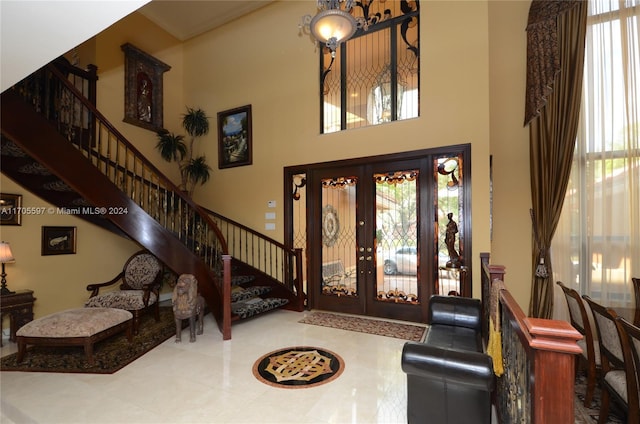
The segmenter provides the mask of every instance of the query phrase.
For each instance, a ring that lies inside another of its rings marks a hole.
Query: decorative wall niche
[[[172,68],[127,42],[120,47],[125,52],[125,116],[123,121],[149,130],[156,131],[163,129],[163,74]]]

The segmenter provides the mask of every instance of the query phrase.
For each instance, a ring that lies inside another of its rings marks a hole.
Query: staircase
[[[241,225],[200,207],[168,179],[106,120],[95,107],[95,91],[91,91],[91,75],[79,75],[90,84],[78,84],[75,78],[84,71],[58,64],[46,66],[1,95],[2,138],[2,172],[26,188],[55,206],[75,211],[74,215],[133,240],[151,252],[176,274],[189,273],[197,277],[200,290],[216,320],[225,340],[231,338],[231,323],[277,307],[301,311],[305,307],[301,278],[301,255],[299,250],[292,250]],[[242,281],[241,275],[248,281],[232,286],[232,281]],[[240,299],[237,295],[241,288],[246,292]],[[236,295],[232,304],[232,290]],[[269,289],[249,288],[261,286]]]

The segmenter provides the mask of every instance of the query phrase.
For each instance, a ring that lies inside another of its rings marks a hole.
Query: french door
[[[314,216],[310,239],[314,242],[311,250],[312,262],[320,274],[320,284],[315,287],[314,298],[317,309],[409,320],[420,320],[422,314],[420,306],[424,297],[430,294],[429,287],[419,285],[422,269],[426,269],[427,255],[423,255],[421,247],[426,244],[420,237],[423,224],[421,217],[420,192],[421,175],[426,173],[418,160],[408,160],[383,163],[320,169],[312,173],[308,190],[313,193]]]
[[[470,264],[470,250],[464,249],[463,236],[470,237],[468,217],[470,197],[462,191],[464,157],[469,155],[468,146],[456,146],[446,150],[426,151],[287,168],[284,176],[293,188],[293,192],[285,196],[290,206],[285,215],[289,228],[286,237],[291,245],[304,249],[306,256],[304,276],[309,308],[418,322],[425,322],[427,317],[427,300],[433,293],[471,295],[470,282],[463,286],[461,276]],[[449,255],[454,252],[456,261]]]

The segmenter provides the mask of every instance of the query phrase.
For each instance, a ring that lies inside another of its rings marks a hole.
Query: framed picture
[[[22,209],[22,195],[2,193],[0,195],[0,225],[21,225]]]
[[[125,55],[125,116],[123,121],[156,132],[163,128],[163,74],[172,68],[168,65],[130,44],[126,43],[120,46]]]
[[[72,254],[76,254],[76,227],[46,226],[42,226],[42,255],[49,255]]]
[[[219,169],[248,165],[252,165],[252,123],[251,104],[217,113],[218,115]]]

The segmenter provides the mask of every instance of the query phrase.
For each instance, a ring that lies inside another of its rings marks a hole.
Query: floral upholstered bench
[[[125,331],[129,342],[132,342],[132,329],[133,315],[130,311],[112,308],[79,308],[63,311],[39,318],[28,323],[19,329],[16,334],[16,339],[18,346],[17,362],[21,363],[24,359],[28,345],[53,346],[83,346],[87,360],[90,365],[94,365],[93,348],[95,343],[118,333]]]

